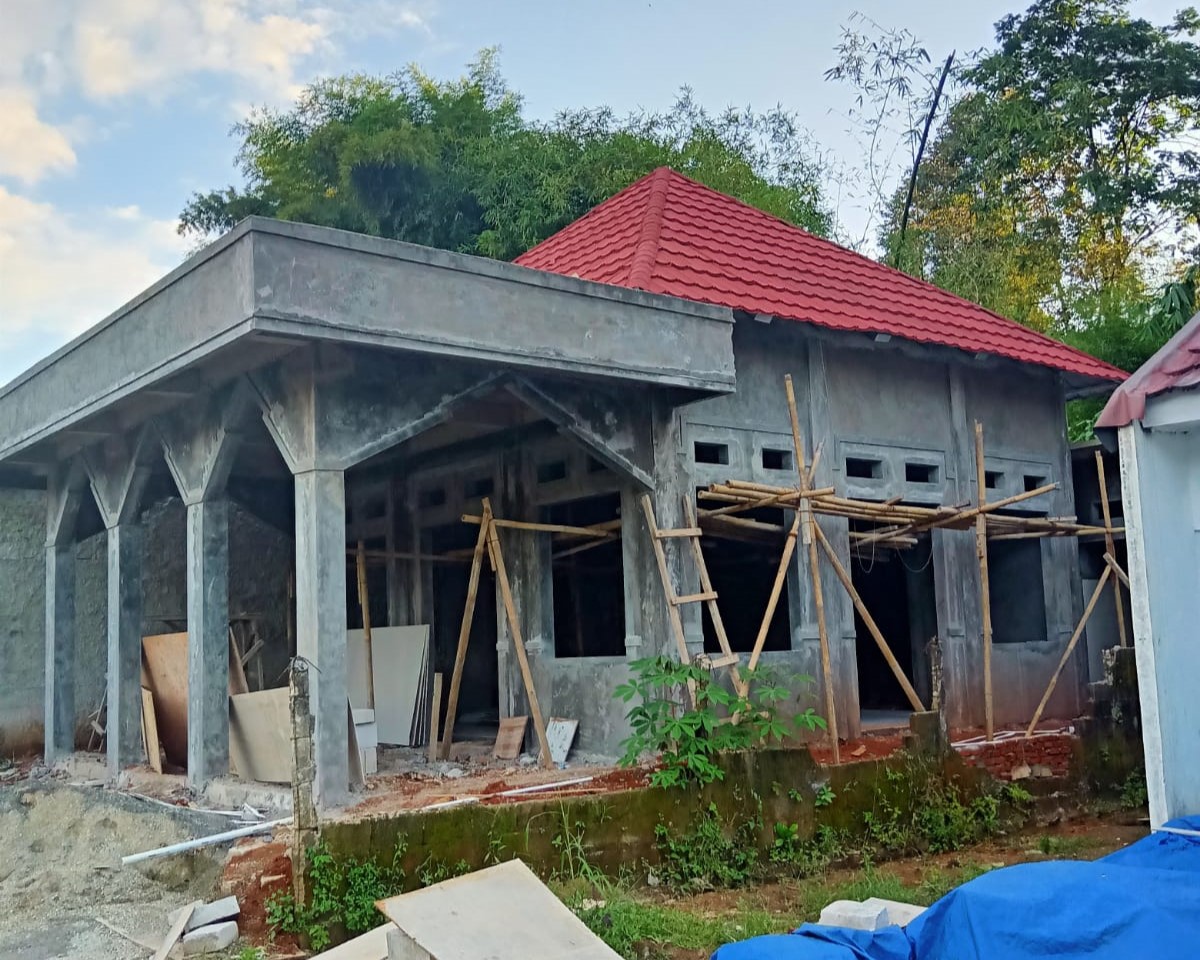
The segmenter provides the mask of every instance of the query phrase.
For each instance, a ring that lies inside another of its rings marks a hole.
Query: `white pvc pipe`
[[[292,816],[282,819],[261,823],[232,830],[122,857],[122,866],[150,859],[189,851],[269,831],[274,827],[292,823]]]
[[[588,776],[579,778],[507,790],[494,795],[505,797],[519,795],[586,783],[593,780],[594,776]]]

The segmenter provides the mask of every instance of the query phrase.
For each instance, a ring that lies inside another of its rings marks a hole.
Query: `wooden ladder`
[[[675,529],[659,529],[649,495],[642,495],[641,502],[651,537],[668,611],[669,618],[681,663],[687,664],[691,662],[679,610],[682,605],[693,603],[705,603],[708,608],[714,631],[721,649],[721,656],[709,662],[712,668],[727,667],[732,684],[739,696],[746,697],[748,686],[737,670],[742,658],[732,651],[717,603],[718,598],[707,569],[700,542],[702,531],[697,524],[691,502],[687,496],[682,497],[686,527]],[[664,540],[690,540],[691,550],[699,577],[701,589],[700,593],[679,595],[673,585],[667,563]]]

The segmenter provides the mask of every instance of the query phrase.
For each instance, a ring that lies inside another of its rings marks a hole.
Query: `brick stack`
[[[1006,781],[1024,779],[1030,777],[1049,777],[1062,778],[1069,775],[1077,738],[1073,733],[1040,733],[1028,740],[1022,735],[1006,737],[989,743],[981,739],[955,744],[954,748],[968,764],[986,769],[993,778]]]

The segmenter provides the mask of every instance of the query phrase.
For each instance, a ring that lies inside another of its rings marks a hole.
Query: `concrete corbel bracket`
[[[240,426],[248,412],[257,406],[257,397],[246,380],[242,379],[178,413],[164,417],[158,423],[165,459],[183,501],[189,505],[214,498],[223,492],[235,459],[241,435]]]
[[[48,477],[47,492],[47,546],[62,545],[73,541],[79,509],[87,486],[87,471],[82,458],[76,457],[54,468]]]
[[[111,529],[136,517],[147,481],[152,471],[154,461],[162,452],[162,444],[154,427],[148,424],[131,440],[125,436],[115,437],[84,453],[83,459],[94,498],[106,528]]]

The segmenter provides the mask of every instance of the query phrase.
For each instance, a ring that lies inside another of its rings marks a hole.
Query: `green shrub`
[[[689,832],[679,836],[673,835],[666,825],[659,823],[655,829],[656,844],[660,857],[661,880],[673,888],[691,891],[740,886],[749,880],[758,861],[757,832],[762,825],[756,818],[743,822],[732,829],[722,821],[715,804],[710,804]]]

